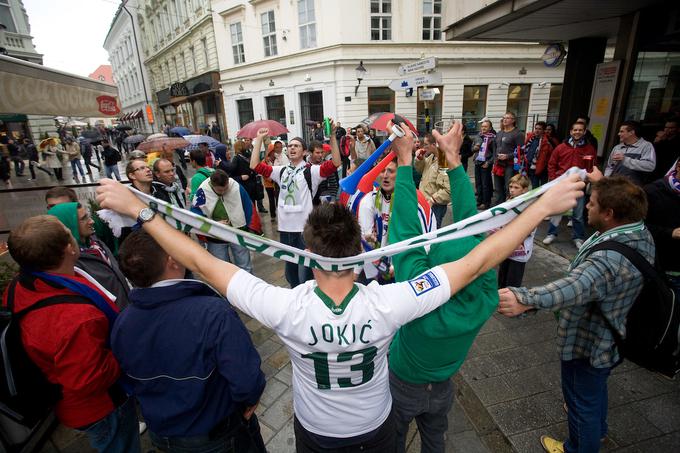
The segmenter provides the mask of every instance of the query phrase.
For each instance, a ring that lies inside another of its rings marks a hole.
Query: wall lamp
[[[363,61],[360,61],[359,66],[355,67],[356,77],[358,82],[356,86],[355,87],[355,96],[357,95],[359,87],[361,82],[364,78],[367,71],[365,67],[363,65]]]

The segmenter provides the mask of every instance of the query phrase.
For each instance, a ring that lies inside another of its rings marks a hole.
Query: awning
[[[543,42],[563,42],[573,39],[591,37],[615,37],[618,32],[620,18],[637,10],[645,8],[663,0],[631,0],[625,1],[613,0],[584,1],[580,0],[499,0],[472,13],[449,25],[445,30],[446,40],[477,40]]]
[[[115,86],[95,80],[66,73],[11,57],[0,55],[0,113],[11,114],[33,114],[37,115],[85,117],[115,117],[121,113],[118,101],[118,90]]]

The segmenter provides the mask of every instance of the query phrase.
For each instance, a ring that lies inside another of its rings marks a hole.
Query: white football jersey
[[[354,437],[375,430],[386,420],[391,408],[391,397],[389,389],[387,354],[393,335],[400,326],[435,309],[450,299],[450,286],[444,270],[436,267],[409,281],[386,285],[371,284],[367,286],[356,284],[341,305],[337,306],[318,287],[315,281],[309,281],[293,289],[274,286],[244,271],[238,271],[231,280],[226,295],[232,304],[275,331],[287,347],[291,359],[293,374],[294,412],[304,428],[315,434],[338,438]]]

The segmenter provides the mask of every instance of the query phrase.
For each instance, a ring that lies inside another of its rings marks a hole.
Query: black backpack
[[[643,288],[631,307],[626,320],[626,337],[622,338],[605,317],[602,317],[613,332],[620,356],[629,360],[644,368],[672,377],[680,371],[680,307],[673,291],[669,286],[663,273],[650,264],[645,258],[632,248],[620,242],[609,240],[596,245],[588,253],[600,250],[612,250],[618,252],[631,262],[643,275]]]
[[[73,295],[52,296],[38,301],[26,309],[13,313],[15,289],[19,278],[15,278],[7,288],[7,306],[0,309],[0,414],[4,415],[20,425],[32,428],[48,415],[52,409],[62,396],[61,385],[50,383],[36,364],[29,358],[22,343],[19,322],[26,314],[39,309],[58,304],[93,304],[93,302],[83,296]]]

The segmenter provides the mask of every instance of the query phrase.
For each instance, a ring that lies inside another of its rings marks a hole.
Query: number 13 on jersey
[[[330,376],[329,369],[329,353],[317,352],[300,355],[305,359],[311,359],[314,364],[314,372],[318,389],[330,389],[334,384],[342,388],[358,386],[363,384],[371,380],[374,374],[374,360],[377,354],[377,348],[373,346],[362,350],[345,352],[338,354],[336,360],[339,369],[343,362],[347,362],[353,359],[356,355],[361,355],[361,362],[347,366],[347,373],[340,376]],[[361,374],[359,382],[353,382],[353,377],[355,381],[360,377],[351,372],[358,372]],[[336,354],[330,354],[331,358]]]

